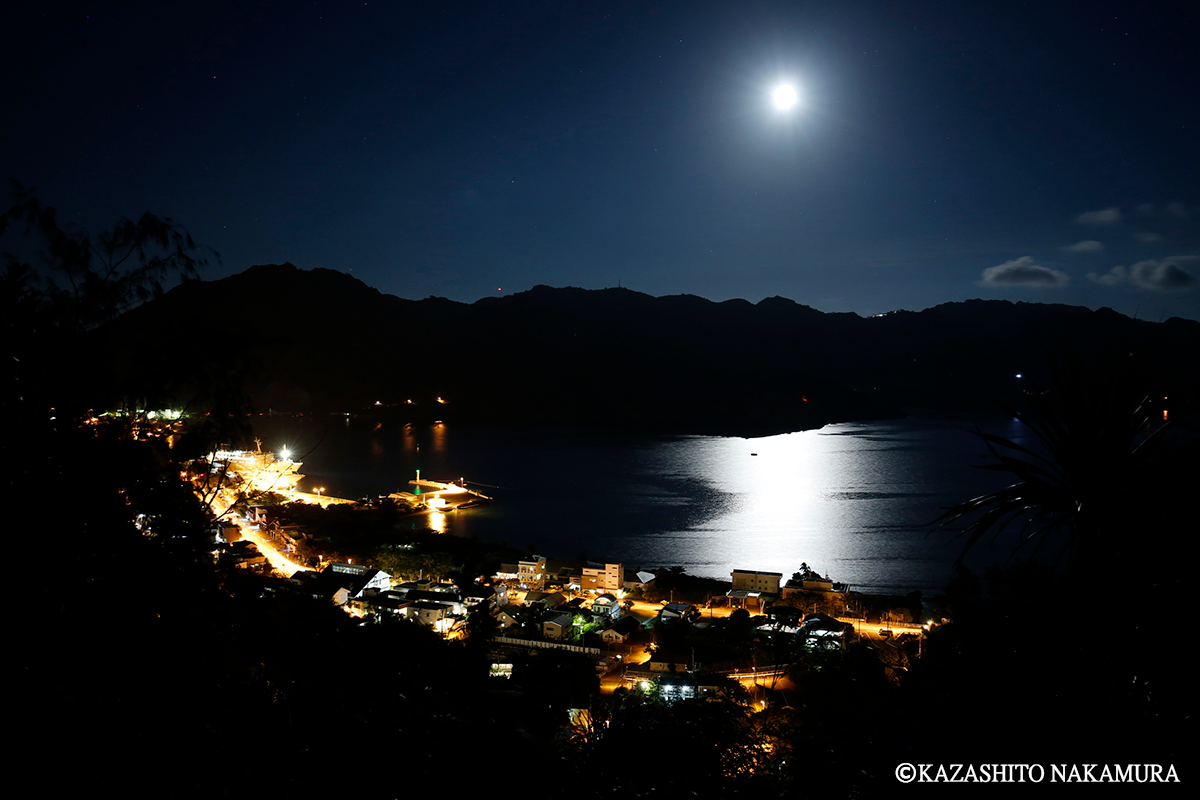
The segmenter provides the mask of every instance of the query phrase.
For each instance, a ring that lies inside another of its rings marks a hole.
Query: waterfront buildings
[[[616,593],[624,589],[625,579],[624,569],[622,563],[606,563],[602,564],[590,562],[582,570],[581,589],[585,591],[592,591]]]
[[[731,573],[733,592],[745,591],[777,595],[780,593],[780,583],[783,577],[782,573],[773,572],[742,570],[735,569]]]

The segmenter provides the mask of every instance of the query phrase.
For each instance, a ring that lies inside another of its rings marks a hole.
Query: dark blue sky
[[[5,120],[0,127],[0,175],[37,187],[43,200],[92,231],[147,210],[174,218],[224,257],[206,276],[215,278],[267,261],[345,270],[385,292],[412,298],[439,295],[465,301],[542,284],[594,288],[621,285],[655,295],[691,293],[717,300],[782,295],[826,311],[880,312],[977,297],[1105,306],[1153,320],[1172,315],[1200,318],[1200,71],[1195,60],[1200,14],[1193,3],[838,2],[139,3],[21,3],[0,13]],[[801,106],[781,113],[769,93],[782,79],[799,87]]]

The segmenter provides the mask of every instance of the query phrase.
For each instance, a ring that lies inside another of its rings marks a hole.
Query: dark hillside
[[[911,406],[950,411],[983,405],[983,393],[1004,396],[1020,389],[1016,368],[1037,371],[1043,347],[1099,356],[1121,350],[1157,360],[1163,388],[1194,394],[1195,371],[1184,367],[1200,345],[1200,323],[1174,319],[1162,324],[1129,319],[1107,309],[975,300],[865,319],[853,314],[826,314],[784,298],[714,302],[690,295],[653,297],[624,289],[590,290],[537,286],[523,293],[465,304],[434,297],[415,301],[382,294],[348,275],[323,268],[306,272],[286,264],[258,266],[221,281],[189,283],[126,315],[96,335],[95,355],[81,370],[97,369],[97,406],[115,401],[104,387],[141,376],[145,386],[171,375],[175,404],[199,398],[214,384],[232,381],[255,409],[320,412],[397,408],[414,420],[444,418],[490,421],[529,419],[568,424],[614,423],[655,431],[750,433],[797,429],[833,421],[898,415]]]

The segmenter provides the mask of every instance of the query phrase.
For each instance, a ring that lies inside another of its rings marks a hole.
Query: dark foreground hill
[[[259,411],[355,412],[369,407],[419,420],[539,421],[549,424],[616,424],[654,431],[749,433],[798,429],[835,421],[900,415],[906,409],[960,410],[982,406],[984,394],[1006,396],[1029,385],[1014,375],[1020,368],[1038,375],[1043,348],[1096,360],[1129,351],[1153,360],[1156,392],[1196,395],[1191,359],[1200,348],[1200,323],[1175,318],[1159,324],[1130,319],[1107,309],[977,300],[868,318],[822,312],[783,298],[713,302],[692,295],[653,297],[625,289],[588,290],[537,286],[527,292],[465,304],[434,297],[416,301],[386,295],[341,272],[322,269],[304,271],[286,264],[258,266],[217,282],[189,282],[98,331],[82,373],[94,368],[98,406],[118,401],[108,386],[143,385],[150,406],[187,404],[202,409],[237,399]]]

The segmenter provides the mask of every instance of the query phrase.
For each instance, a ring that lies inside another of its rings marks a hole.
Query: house
[[[494,616],[502,630],[507,630],[511,628],[520,627],[522,623],[521,613],[518,606],[511,606],[502,608],[495,612]]]
[[[352,600],[362,599],[367,591],[380,592],[387,591],[390,586],[390,575],[381,571],[357,565],[333,563],[320,573],[301,571],[292,576],[294,581],[315,598],[329,600],[339,606],[344,606]]]
[[[841,622],[834,618],[822,613],[816,613],[805,617],[798,633],[808,647],[815,649],[832,650],[844,649],[845,645],[846,631],[853,629],[850,624]]]
[[[735,607],[749,609],[757,609],[761,607],[763,603],[761,592],[742,590],[730,590],[725,594],[730,606]]]
[[[348,600],[347,605],[356,611],[360,615],[368,610],[373,610],[379,613],[388,613],[394,616],[407,618],[408,609],[412,602],[405,599],[402,593],[394,591],[380,591],[376,589],[366,589],[359,598]]]
[[[445,604],[423,600],[410,603],[407,609],[407,616],[409,620],[444,633],[453,624],[450,607]]]
[[[610,644],[624,644],[641,626],[640,620],[636,617],[631,615],[617,620],[601,631],[601,637],[604,642]]]
[[[646,667],[652,672],[691,672],[693,666],[690,657],[681,653],[669,652],[659,647],[646,663]]]
[[[623,565],[619,563],[601,563],[589,562],[582,570],[580,585],[581,590],[615,593],[623,589],[625,582]]]
[[[521,584],[527,587],[540,586],[546,578],[546,557],[535,554],[518,562],[518,578]]]
[[[428,578],[416,581],[407,581],[392,587],[400,591],[421,591],[437,593],[447,592],[456,594],[460,593],[457,585],[451,582],[444,582]]]
[[[777,625],[793,628],[798,628],[800,624],[801,611],[793,607],[779,604],[774,604],[765,610],[766,615]]]
[[[241,534],[239,526],[227,520],[216,520],[208,525],[205,529],[206,541],[215,544],[223,544],[235,542],[241,538]]]
[[[305,533],[299,525],[291,525],[281,526],[274,522],[269,522],[267,528],[269,531],[284,543],[282,548],[284,552],[289,553],[295,552],[298,543],[310,538],[310,535]]]
[[[258,568],[266,565],[267,561],[254,544],[248,541],[235,541],[227,547],[226,558],[239,568]]]
[[[544,584],[544,588],[565,589],[578,589],[578,570],[568,566],[559,567],[556,569],[548,565]]]
[[[826,592],[833,591],[833,582],[828,576],[822,577],[813,574],[801,582],[802,589],[806,591],[819,591]]]
[[[852,627],[850,624],[842,622],[826,614],[820,613],[814,613],[805,617],[801,626],[802,630],[824,635],[841,635]]]
[[[740,570],[735,569],[731,573],[733,592],[742,591],[763,593],[776,595],[780,594],[780,582],[783,577],[782,573],[760,571]]]
[[[631,575],[627,575],[623,588],[627,591],[642,589],[647,589],[652,587],[656,578],[654,573],[640,571],[642,572],[636,572]]]
[[[593,613],[599,617],[606,617],[610,619],[617,617],[620,612],[620,606],[616,597],[611,594],[605,593],[596,598],[593,602],[591,608]]]
[[[335,562],[327,566],[322,575],[336,576],[328,580],[337,580],[348,590],[350,598],[356,598],[361,596],[364,590],[369,589],[386,590],[391,587],[391,577],[388,573],[361,565],[356,565],[347,563]]]
[[[444,606],[448,609],[448,613],[455,616],[463,616],[466,612],[467,608],[457,592],[416,590],[408,590],[403,596],[405,600],[414,603],[432,603]]]
[[[542,622],[542,633],[545,638],[554,640],[558,640],[570,638],[572,634],[574,618],[571,614],[559,614]]]
[[[690,675],[676,675],[660,678],[659,687],[659,694],[664,700],[671,701],[687,699],[698,697],[730,697],[734,694],[736,684],[723,676],[715,675],[694,676]]]
[[[531,591],[526,594],[524,605],[532,607],[539,607],[547,609],[552,609],[560,607],[566,603],[566,598],[562,593],[556,592],[551,593],[536,591]]]
[[[350,601],[351,597],[349,590],[335,573],[309,571],[305,570],[294,573],[290,580],[303,592],[318,600],[327,600],[338,606],[344,606]]]
[[[492,587],[484,586],[474,585],[468,587],[462,591],[461,595],[463,603],[467,608],[472,609],[481,605],[485,608],[501,604],[497,601],[504,595],[498,595]]]
[[[700,612],[696,607],[690,604],[678,603],[670,603],[662,607],[659,613],[660,619],[664,620],[681,619],[692,622],[700,617]]]
[[[836,583],[828,576],[821,575],[804,564],[786,583],[783,590],[783,597],[787,597],[804,593],[817,593],[836,596],[843,595],[849,591],[849,585],[842,583]]]

